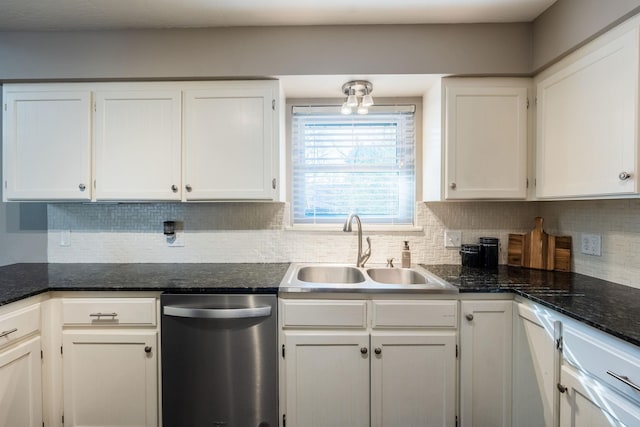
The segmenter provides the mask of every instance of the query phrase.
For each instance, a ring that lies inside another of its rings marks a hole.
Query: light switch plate
[[[445,230],[444,235],[444,246],[447,248],[459,248],[461,245],[461,236],[462,232],[459,230]]]
[[[589,234],[583,233],[581,236],[581,253],[589,255],[601,256],[601,234]]]
[[[67,247],[71,245],[71,230],[66,229],[68,230],[61,230],[60,235],[60,241],[59,245],[62,247]]]

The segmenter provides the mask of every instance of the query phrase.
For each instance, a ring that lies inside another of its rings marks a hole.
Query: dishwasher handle
[[[271,315],[272,310],[272,306],[267,306],[248,308],[241,308],[221,309],[175,306],[168,305],[164,307],[164,315],[176,317],[208,319],[239,319],[248,318],[267,317]]]

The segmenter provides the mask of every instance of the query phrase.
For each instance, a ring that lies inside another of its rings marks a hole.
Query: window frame
[[[414,133],[415,137],[414,158],[414,184],[413,223],[398,224],[392,223],[373,223],[363,219],[367,229],[374,231],[419,231],[424,229],[416,224],[420,223],[417,217],[417,202],[421,200],[422,190],[422,169],[423,165],[422,158],[422,98],[415,97],[407,98],[384,98],[376,97],[376,108],[410,106],[414,108]],[[286,199],[289,204],[288,211],[288,224],[285,228],[289,230],[317,231],[328,230],[337,231],[337,222],[321,223],[294,223],[293,186],[293,123],[294,107],[306,107],[312,109],[316,107],[320,109],[333,108],[338,112],[343,99],[299,99],[289,98],[286,102],[286,150],[287,178]]]

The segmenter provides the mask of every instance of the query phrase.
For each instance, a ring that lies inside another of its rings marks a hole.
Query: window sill
[[[368,224],[364,223],[362,227],[363,233],[372,232],[381,232],[422,233],[424,229],[422,226],[408,225],[402,225]],[[293,225],[285,226],[284,231],[290,231],[317,232],[343,232],[342,228],[343,224],[299,224],[297,225]]]

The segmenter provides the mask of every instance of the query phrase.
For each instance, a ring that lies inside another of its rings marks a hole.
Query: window
[[[368,115],[342,115],[336,107],[294,107],[292,118],[292,216],[294,225],[305,224],[342,223],[350,212],[356,213],[370,224],[392,224],[413,225],[415,202],[415,106],[371,107]]]

